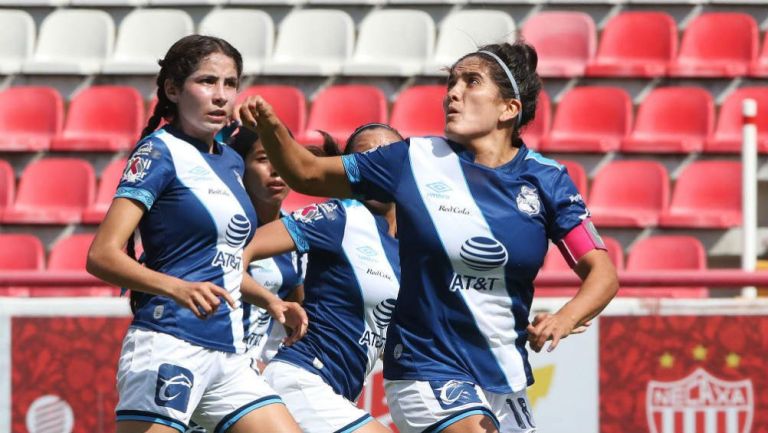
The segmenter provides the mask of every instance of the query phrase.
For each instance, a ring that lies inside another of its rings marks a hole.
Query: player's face
[[[180,90],[166,83],[166,92],[169,98],[178,105],[178,115],[174,124],[186,134],[211,144],[217,131],[226,125],[231,117],[237,93],[238,83],[237,69],[233,59],[221,53],[212,53],[201,62],[197,70],[186,79]]]
[[[253,149],[249,154],[245,162],[245,169],[244,184],[250,195],[257,200],[267,203],[282,203],[290,191],[288,186],[281,178],[273,168],[267,157],[266,153],[259,139],[253,144]]]
[[[471,56],[462,60],[451,69],[448,81],[448,90],[444,103],[444,109],[446,116],[445,134],[448,138],[459,143],[465,143],[473,139],[483,137],[499,127],[499,123],[506,108],[505,100],[501,97],[500,90],[489,74],[489,69],[487,63],[476,56]]]
[[[364,152],[368,150],[374,149],[380,146],[400,141],[400,137],[393,132],[385,128],[374,128],[365,130],[356,136],[352,144],[354,152]]]

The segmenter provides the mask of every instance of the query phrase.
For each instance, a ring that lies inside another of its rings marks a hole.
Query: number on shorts
[[[532,421],[532,418],[527,406],[526,400],[523,398],[518,398],[517,402],[520,407],[520,412],[515,405],[515,402],[509,398],[505,400],[507,404],[511,410],[516,421],[520,429],[525,429],[526,427],[525,423],[526,420],[530,428],[536,428]],[[523,419],[523,415],[525,418],[525,421]]]

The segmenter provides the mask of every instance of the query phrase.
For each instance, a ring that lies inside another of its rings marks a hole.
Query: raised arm
[[[310,195],[345,198],[352,197],[352,191],[342,161],[341,157],[317,157],[293,139],[270,105],[261,96],[251,96],[242,104],[237,112],[244,127],[255,130],[259,134],[270,161],[277,171],[290,187],[299,192]]]
[[[235,302],[226,290],[209,282],[190,282],[155,271],[141,265],[122,251],[146,210],[139,202],[126,198],[115,198],[92,243],[88,253],[86,268],[88,272],[101,279],[117,286],[152,294],[170,297],[179,304],[188,308],[199,318],[209,317],[220,305],[219,295],[224,298],[234,309]]]

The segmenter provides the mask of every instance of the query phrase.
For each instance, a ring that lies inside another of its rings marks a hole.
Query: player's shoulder
[[[558,177],[565,171],[565,167],[555,160],[544,156],[536,151],[529,149],[525,149],[524,162],[524,169],[528,172],[542,179],[552,179]]]

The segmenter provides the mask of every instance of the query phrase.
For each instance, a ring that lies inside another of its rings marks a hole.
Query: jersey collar
[[[179,129],[169,124],[167,124],[162,128],[167,132],[175,137],[188,143],[195,147],[199,151],[204,154],[208,154],[208,144],[196,138],[190,136],[185,133]],[[214,139],[214,154],[219,155],[223,153],[222,144]]]

